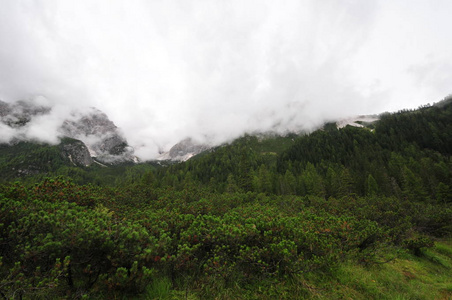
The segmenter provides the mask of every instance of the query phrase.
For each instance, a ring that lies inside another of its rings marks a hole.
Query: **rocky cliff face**
[[[8,115],[9,113],[10,115],[11,108],[10,110],[10,105],[7,103],[0,100],[0,118],[2,118]]]
[[[203,144],[197,143],[190,138],[187,138],[173,146],[170,151],[162,154],[159,158],[159,160],[185,161],[196,155],[209,149],[210,149],[210,146]]]
[[[82,113],[74,113],[71,120],[66,120],[62,125],[60,131],[64,136],[80,140],[84,142],[90,151],[91,156],[95,157],[102,162],[109,163],[132,161],[135,159],[133,155],[133,149],[127,145],[127,141],[122,135],[114,123],[102,112],[92,107],[88,112]]]
[[[85,144],[81,141],[73,139],[65,138],[60,145],[62,155],[70,160],[73,165],[87,167],[94,163],[94,161],[90,154],[88,149]]]
[[[18,101],[15,103],[11,104],[1,101],[0,102],[0,121],[5,124],[9,126],[14,128],[21,127],[27,124],[35,116],[48,114],[52,109],[49,107],[37,105],[31,102],[23,101]]]
[[[87,166],[93,163],[93,157],[102,162],[112,164],[122,162],[132,162],[137,160],[133,153],[133,148],[127,145],[127,141],[113,122],[102,112],[94,108],[83,111],[76,111],[59,125],[57,130],[62,141],[61,146],[62,153],[68,157],[74,165],[83,166]],[[14,103],[7,103],[0,100],[0,125],[7,129],[10,136],[12,131],[14,136],[8,142],[26,141],[28,139],[24,133],[28,123],[38,116],[45,117],[52,114],[52,108],[36,104],[32,101],[18,101]],[[78,142],[73,141],[68,144],[68,139],[64,140],[66,138],[78,140]]]
[[[106,114],[95,108],[91,108],[81,111],[74,111],[66,118],[61,118],[61,123],[56,123],[57,129],[51,132],[56,132],[61,142],[60,147],[62,154],[73,164],[79,166],[88,166],[95,162],[106,164],[113,164],[125,162],[139,162],[134,155],[133,148],[129,146],[126,139],[116,125],[110,120]],[[27,132],[38,122],[31,122],[36,118],[56,117],[51,107],[39,105],[32,101],[18,101],[14,103],[7,103],[0,100],[0,140],[15,144],[21,141],[28,142],[39,142],[39,138],[31,139]],[[185,161],[202,152],[207,150],[211,147],[188,138],[173,146],[168,152],[162,154],[158,160]],[[8,138],[2,138],[2,134]]]

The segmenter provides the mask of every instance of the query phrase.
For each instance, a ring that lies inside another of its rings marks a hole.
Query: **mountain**
[[[373,123],[377,121],[380,118],[376,115],[364,115],[362,116],[345,118],[345,119],[338,120],[336,123],[337,128],[343,128],[348,125],[350,126],[359,127],[364,127]]]
[[[75,166],[87,167],[91,165],[95,162],[90,153],[88,148],[82,141],[74,139],[68,138],[64,138],[60,144],[61,153],[63,156],[68,158],[71,163]]]
[[[149,162],[149,166],[158,167],[171,166],[170,171],[160,171],[168,175],[174,171],[190,169],[190,176],[204,184],[208,183],[212,178],[224,188],[229,175],[236,181],[245,180],[244,186],[248,186],[259,174],[262,164],[269,170],[283,173],[288,170],[296,176],[305,168],[307,162],[319,164],[323,161],[355,168],[361,163],[361,168],[374,163],[362,160],[355,151],[367,152],[371,149],[380,149],[384,156],[374,158],[382,163],[389,160],[388,151],[400,150],[395,145],[403,145],[402,140],[410,141],[422,139],[420,146],[435,149],[441,152],[449,148],[448,128],[440,124],[449,124],[447,113],[452,103],[447,99],[437,104],[415,110],[377,116],[360,116],[326,124],[319,130],[309,133],[290,133],[283,135],[269,132],[246,135],[229,143],[218,146],[199,143],[190,138],[185,139],[173,146],[169,151],[162,153],[156,162]],[[56,147],[43,144],[29,138],[26,128],[35,124],[34,119],[52,114],[53,108],[22,101],[12,104],[0,102],[0,125],[16,134],[9,142],[2,145],[4,156],[2,171],[9,178],[40,174],[57,170],[63,166],[82,168],[93,166],[113,166],[119,164],[134,164],[138,162],[126,140],[117,127],[106,114],[95,108],[74,112],[60,123],[58,128],[59,142]],[[367,175],[359,173],[353,174],[355,182],[359,182],[359,190],[364,194]],[[281,184],[275,178],[271,188],[275,191],[281,189]],[[60,156],[44,161],[40,157],[40,152],[47,152],[46,157]],[[245,171],[249,173],[250,179],[240,178]],[[182,172],[173,180],[180,182],[184,180],[181,176]],[[379,178],[383,185],[389,185],[388,180]],[[432,132],[437,121],[439,127]],[[143,164],[138,164],[135,169],[139,169]],[[383,172],[380,177],[389,176]],[[343,172],[339,167],[335,172]],[[128,176],[135,177],[131,172]],[[61,174],[60,170],[54,174]]]
[[[58,147],[47,146],[35,138],[31,137],[27,130],[34,126],[40,126],[34,121],[40,118],[45,118],[52,115],[52,107],[38,104],[32,101],[20,101],[13,103],[0,102],[0,126],[2,125],[12,132],[10,140],[2,145],[3,153],[12,160],[3,169],[4,173],[9,175],[3,177],[23,177],[57,170],[63,166],[80,167],[88,167],[93,165],[108,166],[124,163],[137,163],[138,159],[133,154],[133,150],[127,143],[126,139],[115,124],[110,120],[106,114],[95,108],[91,108],[80,111],[74,111],[67,117],[59,122],[57,132],[59,139]],[[173,146],[170,150],[161,154],[157,159],[161,167],[167,165],[162,161],[173,162],[184,162],[208,150],[213,151],[218,148],[211,145],[200,143],[191,138],[186,138]],[[293,142],[298,135],[294,134],[283,136],[271,132],[251,135],[256,137],[262,150],[267,159],[272,159]],[[40,160],[35,152],[40,153],[47,147],[60,158],[48,160],[58,164],[52,164],[48,162],[35,163]],[[346,122],[355,124],[364,120],[373,121],[374,119],[362,117],[348,120]],[[344,126],[345,121],[341,121],[337,126]],[[20,164],[14,157],[21,157]],[[13,153],[11,157],[5,154],[8,152]],[[29,155],[25,155],[24,150],[29,151]],[[227,143],[221,147],[228,147]],[[20,167],[13,165],[18,163]]]
[[[314,192],[327,198],[331,196],[338,197],[350,193],[362,196],[376,191],[387,196],[408,194],[415,198],[416,193],[410,194],[409,190],[416,190],[419,195],[429,195],[432,199],[446,197],[442,191],[447,191],[452,185],[450,177],[451,171],[449,158],[452,152],[452,101],[447,99],[437,104],[413,110],[405,110],[395,113],[385,113],[377,117],[360,117],[326,124],[320,129],[310,133],[290,134],[285,136],[268,134],[246,135],[228,144],[212,148],[208,153],[198,155],[183,163],[159,170],[158,175],[162,177],[164,182],[175,187],[184,186],[184,182],[191,182],[223,192],[234,186],[243,190],[248,191],[283,194],[309,195]]]
[[[169,151],[161,153],[157,160],[167,160],[177,162],[184,162],[192,158],[197,155],[214,148],[214,146],[197,142],[190,138],[186,138],[173,146]],[[361,116],[351,117],[339,120],[334,123],[338,129],[347,126],[362,127],[370,126],[380,118],[376,115],[363,115]],[[272,132],[260,132],[251,134],[249,136],[255,136],[263,145],[269,142],[276,148],[280,148],[281,145],[278,146],[272,143],[273,140],[277,140],[280,142],[287,142],[285,138],[289,136],[293,138],[299,135],[297,133],[279,134]],[[273,151],[274,149],[268,149]]]
[[[126,139],[114,123],[110,120],[106,114],[95,108],[90,108],[83,111],[73,111],[68,118],[60,120],[59,123],[51,125],[57,127],[57,133],[61,148],[61,153],[67,157],[72,164],[79,166],[88,166],[95,162],[99,162],[103,164],[114,164],[128,162],[136,162],[137,158],[133,154],[133,148],[129,146]],[[55,119],[52,107],[38,104],[32,101],[18,101],[14,103],[7,103],[0,100],[0,124],[3,134],[7,135],[0,138],[3,144],[13,146],[20,142],[42,143],[41,138],[34,133],[40,127],[45,119]],[[44,132],[40,135],[44,135],[53,134]],[[47,139],[56,138],[46,136]],[[70,143],[67,138],[72,139]],[[41,130],[45,131],[46,127]]]
[[[23,127],[24,126],[31,121],[31,119],[37,116],[42,115],[48,114],[51,110],[51,108],[45,106],[37,105],[32,102],[28,101],[18,101],[12,104],[9,104],[0,100],[0,121],[4,124],[13,128]]]
[[[187,138],[176,144],[167,152],[162,153],[158,158],[158,160],[183,161],[186,161],[191,158],[211,148],[211,146],[195,142],[192,138]]]
[[[106,114],[95,108],[91,108],[87,111],[82,113],[78,112],[73,113],[71,120],[65,120],[60,128],[61,135],[82,141],[87,147],[90,153],[91,157],[95,157],[99,161],[103,163],[108,163],[131,162],[136,161],[136,157],[133,156],[133,148],[127,145],[127,141],[120,132],[114,123],[110,120]]]

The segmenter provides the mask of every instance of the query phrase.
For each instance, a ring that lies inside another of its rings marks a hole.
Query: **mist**
[[[449,22],[452,3],[446,0],[392,1],[375,0],[363,1],[312,0],[292,1],[122,1],[109,0],[88,1],[2,1],[0,19],[0,99],[6,102],[41,97],[52,106],[52,118],[37,119],[39,126],[29,127],[26,134],[53,141],[54,126],[74,108],[95,107],[106,113],[122,131],[140,159],[151,159],[181,140],[189,136],[201,142],[217,144],[236,138],[246,132],[267,131],[285,132],[314,129],[326,121],[361,114],[371,114],[408,108],[439,101],[452,92],[452,41]],[[0,127],[1,141],[12,134],[9,129]]]

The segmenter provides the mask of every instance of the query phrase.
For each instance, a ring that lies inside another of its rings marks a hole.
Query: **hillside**
[[[61,155],[61,146],[48,146],[17,142],[12,153],[6,147],[0,148],[3,183],[0,187],[0,292],[3,298],[84,298],[96,299],[124,297],[174,299],[300,299],[447,299],[452,296],[452,134],[452,103],[450,99],[431,106],[381,115],[379,120],[361,127],[327,124],[321,129],[308,134],[277,136],[269,134],[247,135],[228,144],[209,149],[184,162],[163,164],[123,164],[104,167],[95,163],[79,166],[73,164],[68,155]],[[77,140],[64,140],[70,145]]]
[[[425,197],[440,199],[450,189],[450,156],[452,152],[452,105],[450,99],[433,106],[423,107],[417,110],[382,115],[380,120],[370,124],[371,128],[348,126],[340,129],[334,124],[327,124],[321,129],[309,134],[270,137],[245,136],[228,145],[214,149],[209,154],[199,156],[183,164],[179,164],[157,171],[165,184],[170,183],[175,187],[182,184],[186,176],[203,187],[207,185],[217,192],[224,192],[230,182],[245,191],[260,192],[283,195],[290,194],[303,196],[313,194],[326,198],[350,195],[365,196],[371,194],[402,197],[406,193],[418,194],[420,198]]]

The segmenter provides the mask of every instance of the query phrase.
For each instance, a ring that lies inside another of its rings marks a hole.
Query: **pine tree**
[[[226,192],[229,193],[236,193],[239,189],[239,188],[235,180],[233,175],[231,174],[229,174],[227,180]]]
[[[325,197],[325,188],[323,182],[323,180],[319,173],[317,172],[316,168],[313,164],[309,163],[308,163],[304,171],[301,176],[301,180],[304,186],[305,190],[308,195],[313,195],[321,197]]]
[[[262,164],[259,168],[257,178],[258,186],[258,190],[259,192],[268,193],[272,193],[273,191],[273,184],[271,174],[268,170],[265,164]]]
[[[246,150],[244,150],[241,155],[239,165],[239,176],[238,183],[239,187],[245,191],[252,191],[253,183],[253,178],[251,164]]]
[[[354,181],[352,177],[348,168],[343,168],[342,173],[341,171],[340,181],[341,179],[340,186],[338,196],[341,197],[350,196],[355,195],[355,192]]]
[[[292,172],[289,170],[287,170],[284,176],[284,180],[285,192],[284,194],[295,194],[296,192],[296,188],[297,184],[296,183],[296,179]]]
[[[367,180],[367,188],[366,192],[367,196],[374,196],[379,194],[380,192],[379,186],[378,185],[372,174],[369,174]]]
[[[442,182],[440,182],[436,188],[436,197],[437,201],[443,203],[447,203],[452,202],[452,195],[450,186],[447,185]]]
[[[423,201],[427,199],[427,194],[423,186],[421,178],[411,171],[408,167],[404,166],[403,169],[403,184],[402,188],[403,194],[407,199],[417,201]]]

